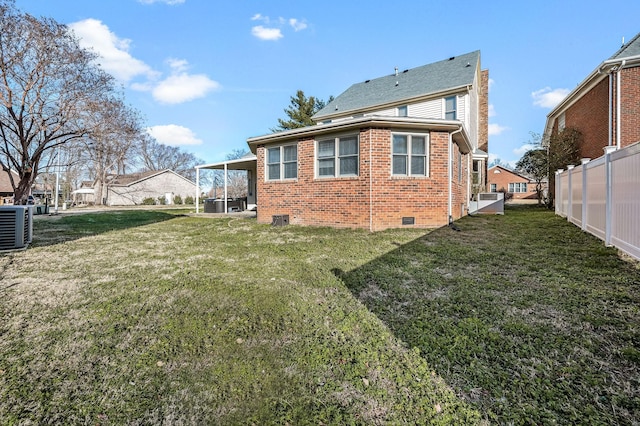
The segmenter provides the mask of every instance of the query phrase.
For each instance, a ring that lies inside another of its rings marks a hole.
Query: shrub
[[[194,198],[192,196],[189,196],[185,197],[185,204],[190,204],[190,205],[194,204]]]
[[[158,203],[161,205],[165,205],[167,200],[166,201],[166,197],[163,195],[164,196],[159,196],[158,199]]]
[[[143,205],[154,205],[156,204],[156,200],[152,197],[147,197],[143,199],[142,202]]]
[[[173,199],[173,203],[177,205],[179,205],[183,204],[182,197],[179,195],[175,195]]]

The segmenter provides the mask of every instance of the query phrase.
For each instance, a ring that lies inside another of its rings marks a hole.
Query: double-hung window
[[[293,144],[267,148],[266,164],[267,180],[297,179],[297,145]]]
[[[456,96],[445,97],[445,119],[450,120],[456,120],[457,118],[457,100]]]
[[[340,177],[357,176],[359,172],[359,145],[357,136],[348,136],[344,137],[337,137],[332,139],[319,141],[317,143],[317,171],[318,177]]]
[[[392,175],[417,176],[428,176],[428,163],[427,159],[428,149],[427,135],[401,134],[393,134],[392,139]]]
[[[523,182],[519,182],[515,183],[509,183],[509,192],[514,193],[523,193],[527,192],[527,183]]]

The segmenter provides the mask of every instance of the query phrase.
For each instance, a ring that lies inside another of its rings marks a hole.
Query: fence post
[[[605,156],[605,195],[605,246],[611,246],[612,222],[612,172],[611,153],[617,150],[617,146],[608,146],[604,148]]]
[[[582,172],[582,211],[581,228],[584,232],[587,228],[587,181],[588,183],[587,174],[587,163],[591,160],[588,158],[581,158]]]
[[[563,169],[559,169],[555,172],[556,174],[556,179],[555,184],[556,188],[555,197],[556,213],[562,216],[562,210],[564,193],[563,195],[562,190],[562,180],[565,177],[562,177]]]
[[[568,185],[567,204],[567,220],[568,220],[573,223],[571,219],[573,218],[572,211],[572,170],[574,167],[574,165],[568,165],[567,168]]]

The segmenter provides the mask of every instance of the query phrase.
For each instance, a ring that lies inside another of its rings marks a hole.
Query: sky
[[[403,2],[339,0],[326,0],[322,2],[269,0],[16,0],[17,8],[34,16],[51,18],[72,28],[84,47],[90,47],[101,55],[100,64],[124,86],[126,102],[141,112],[149,132],[159,142],[183,148],[207,164],[222,161],[235,150],[247,150],[246,138],[268,134],[280,118],[287,118],[284,110],[297,90],[324,100],[340,94],[353,84],[393,73],[395,67],[409,69],[480,49],[482,69],[489,69],[489,159],[513,166],[535,139],[531,133],[542,134],[548,112],[568,93],[621,47],[623,37],[627,42],[640,31],[640,1],[623,0],[610,7],[599,1],[549,1],[407,0]]]

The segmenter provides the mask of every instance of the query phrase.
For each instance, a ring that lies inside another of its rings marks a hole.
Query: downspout
[[[609,91],[608,114],[608,146],[612,146],[612,137],[613,137],[612,133],[613,117],[612,119],[613,109],[613,78],[611,73],[609,73]]]
[[[448,221],[449,225],[453,223],[452,212],[452,186],[453,172],[452,151],[453,135],[462,131],[462,124],[459,129],[450,133],[449,132],[448,155],[448,216]]]
[[[196,192],[195,196],[196,210],[196,214],[200,213],[199,212],[199,171],[200,169],[196,167],[196,185],[195,192]]]
[[[620,98],[621,90],[621,72],[627,61],[623,59],[617,71],[616,83],[617,87],[616,102],[616,141],[617,149],[620,149],[621,145],[621,114],[620,110],[621,102]]]

